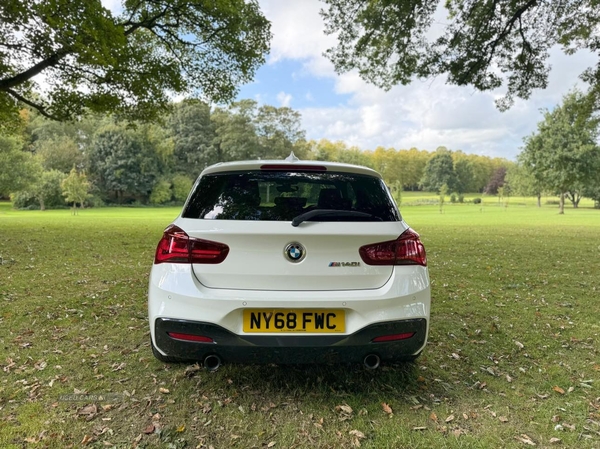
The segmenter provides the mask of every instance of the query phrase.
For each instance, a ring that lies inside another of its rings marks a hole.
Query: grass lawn
[[[535,201],[510,199],[508,207],[498,206],[496,197],[484,198],[483,205],[447,203],[441,214],[437,205],[427,205],[405,192],[402,209],[403,217],[420,233],[427,247],[433,292],[430,340],[423,356],[414,364],[381,367],[369,372],[361,366],[224,366],[212,374],[194,365],[167,365],[151,356],[146,310],[147,278],[155,247],[163,228],[178,214],[178,208],[144,209],[113,208],[85,210],[74,216],[68,211],[13,211],[8,203],[0,203],[0,448],[135,447],[169,448],[288,447],[446,448],[600,447],[600,211],[584,207],[558,216],[556,206],[533,207]]]

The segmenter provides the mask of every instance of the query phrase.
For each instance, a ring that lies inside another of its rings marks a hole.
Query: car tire
[[[164,363],[179,363],[183,362],[183,360],[179,358],[175,357],[166,356],[162,354],[157,350],[152,341],[151,340],[151,345],[153,356],[158,360]]]

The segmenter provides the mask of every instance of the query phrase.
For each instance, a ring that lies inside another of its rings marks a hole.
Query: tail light
[[[416,265],[427,266],[426,254],[425,249],[417,233],[411,229],[408,229],[395,240],[371,244],[363,246],[359,249],[359,253],[364,263],[368,265]]]
[[[223,262],[227,256],[229,251],[229,247],[221,243],[189,237],[185,231],[174,225],[170,225],[164,232],[162,239],[159,242],[156,251],[154,263],[156,264],[168,262],[173,263],[206,264],[217,264]]]
[[[415,335],[415,332],[408,332],[410,333],[405,333],[388,335],[375,337],[375,338],[371,341],[375,343],[378,342],[387,342],[394,341],[403,340],[411,338]]]

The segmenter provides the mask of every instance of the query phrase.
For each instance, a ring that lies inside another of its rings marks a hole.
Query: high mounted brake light
[[[303,172],[320,172],[327,171],[327,168],[325,166],[313,165],[289,164],[265,164],[260,167],[261,170],[270,171],[280,171]]]
[[[376,243],[363,246],[359,249],[359,253],[364,263],[368,265],[416,265],[427,266],[427,262],[425,249],[417,233],[411,229],[408,229],[395,240]]]
[[[174,225],[170,225],[164,232],[162,239],[159,242],[156,250],[154,263],[158,264],[167,262],[172,263],[207,264],[218,264],[224,261],[228,254],[230,248],[226,245],[221,243],[189,237],[182,229]]]

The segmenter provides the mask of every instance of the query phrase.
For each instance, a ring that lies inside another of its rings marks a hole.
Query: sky
[[[416,148],[431,151],[440,146],[471,153],[514,160],[523,144],[523,138],[535,131],[536,125],[542,118],[541,108],[552,109],[570,89],[577,85],[581,90],[586,87],[577,77],[584,69],[595,64],[597,56],[582,52],[567,57],[559,48],[552,49],[549,61],[552,67],[548,88],[534,93],[529,100],[518,100],[508,112],[501,112],[496,109],[494,100],[502,95],[503,89],[482,93],[470,87],[459,87],[446,84],[444,77],[415,81],[407,86],[397,86],[388,91],[384,91],[361,80],[357,73],[336,74],[331,63],[322,54],[326,49],[335,45],[335,37],[323,34],[324,24],[318,12],[325,5],[317,0],[259,0],[262,11],[271,22],[273,37],[267,62],[257,71],[254,82],[241,86],[238,99],[251,98],[262,104],[291,107],[302,114],[302,124],[308,139],[342,141],[351,146],[372,150],[379,146],[400,149]]]
[[[547,89],[537,91],[527,100],[517,100],[510,110],[502,112],[496,109],[494,100],[503,96],[504,89],[488,92],[479,92],[472,88],[447,85],[443,76],[425,80],[417,80],[406,86],[396,86],[387,92],[365,82],[354,72],[337,75],[331,63],[323,56],[323,52],[336,44],[335,37],[324,35],[324,23],[318,11],[326,5],[318,0],[258,0],[262,11],[271,23],[273,36],[270,53],[265,64],[259,68],[253,82],[241,86],[238,99],[252,98],[261,104],[288,106],[301,113],[303,128],[308,139],[339,141],[368,151],[380,147],[402,149],[416,148],[431,151],[440,146],[471,153],[514,160],[523,146],[523,138],[536,130],[536,125],[542,118],[541,110],[554,108],[569,90],[576,86],[583,90],[587,87],[577,78],[584,69],[596,64],[598,57],[589,52],[579,52],[571,56],[565,55],[560,48],[552,48],[549,62],[552,68]],[[120,0],[102,0],[103,4],[115,12],[121,11]],[[436,22],[444,23],[445,11],[441,6],[436,13]]]

